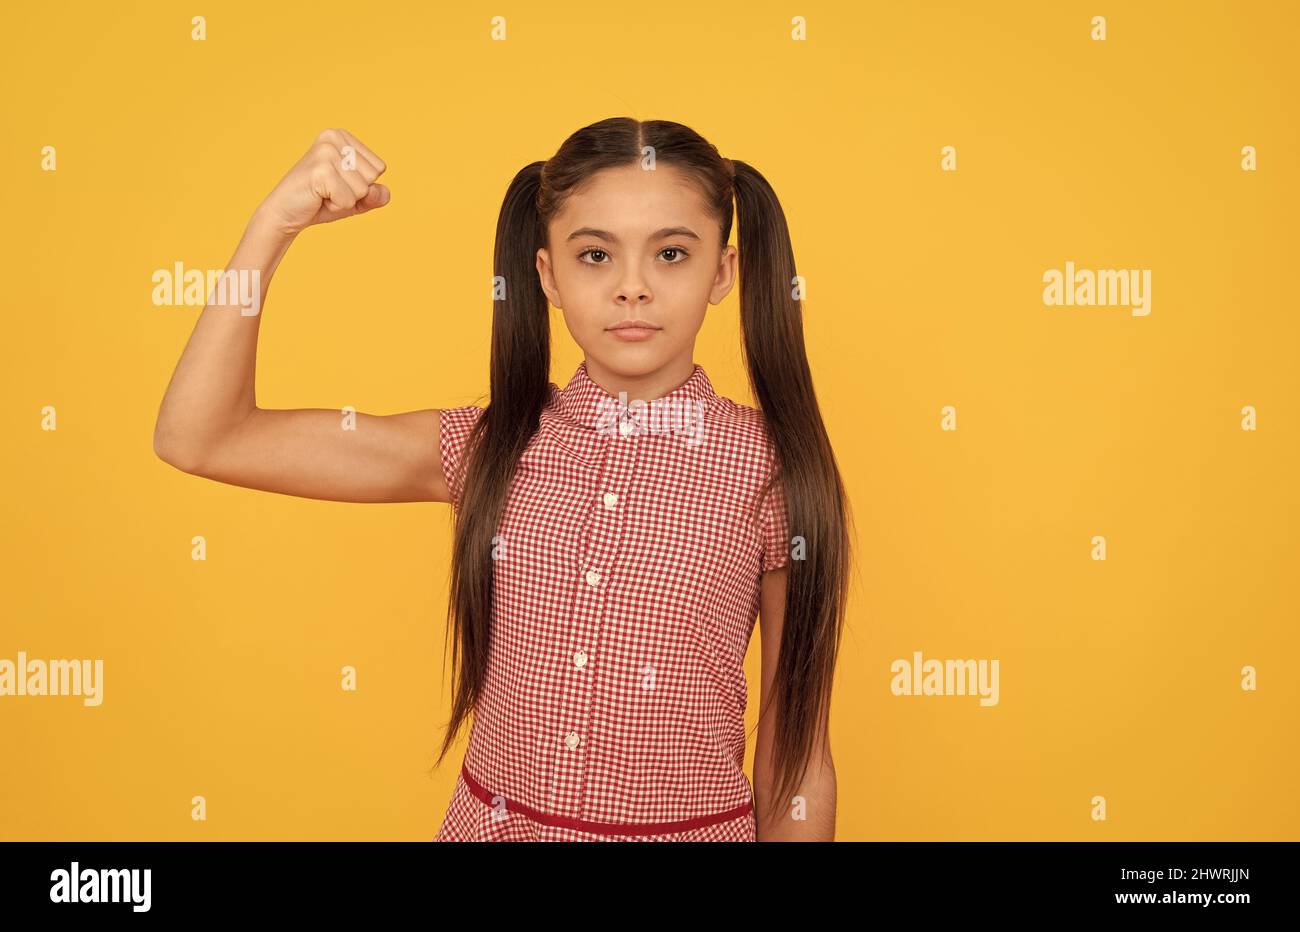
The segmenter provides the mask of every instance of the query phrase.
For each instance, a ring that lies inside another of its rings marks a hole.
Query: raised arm
[[[153,443],[157,456],[182,471],[230,484],[311,498],[359,502],[449,501],[438,444],[440,411],[429,409],[382,416],[327,409],[265,409],[257,407],[254,380],[259,324],[271,278],[294,239],[306,227],[361,214],[389,203],[390,191],[375,180],[387,169],[382,160],[347,131],[326,129],[255,211],[226,269],[225,288],[213,289],[176,367],[158,412]]]

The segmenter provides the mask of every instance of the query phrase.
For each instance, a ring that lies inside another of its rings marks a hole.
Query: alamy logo
[[[917,696],[921,695],[958,696],[978,695],[980,706],[996,706],[999,701],[999,661],[983,659],[923,659],[921,651],[914,651],[912,661],[900,657],[891,663],[891,692],[896,696]]]
[[[0,696],[84,696],[83,705],[98,706],[103,702],[103,659],[52,659],[48,661],[37,659],[28,660],[25,651],[18,651],[16,662],[7,658],[0,658]]]
[[[172,305],[203,306],[207,304],[229,307],[238,306],[242,316],[256,316],[260,310],[260,269],[220,270],[185,269],[179,260],[172,269],[156,269],[150,278],[155,284],[152,294],[152,301],[155,306]]]
[[[151,907],[151,869],[117,869],[81,870],[77,861],[72,861],[70,869],[56,869],[51,874],[50,901],[56,903],[132,903],[134,912],[147,912]]]
[[[656,399],[649,402],[639,399],[627,401],[627,393],[621,391],[616,402],[612,397],[601,399],[597,404],[596,434],[600,436],[629,436],[637,434],[664,434],[679,437],[689,446],[699,445],[704,438],[706,402],[702,400],[678,399]]]
[[[1130,306],[1132,316],[1148,316],[1151,310],[1151,269],[1096,270],[1076,269],[1072,261],[1066,261],[1064,272],[1050,268],[1043,273],[1043,303],[1048,306]]]

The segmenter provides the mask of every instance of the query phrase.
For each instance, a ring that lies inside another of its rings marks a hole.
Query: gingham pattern
[[[488,669],[463,765],[437,840],[755,840],[752,807],[752,793],[744,768],[747,684],[742,665],[759,606],[762,572],[789,562],[788,523],[779,482],[762,494],[776,464],[760,410],[717,396],[702,366],[654,406],[686,404],[703,415],[684,432],[621,403],[588,378],[585,360],[562,391],[553,383],[536,433],[519,461],[499,527]],[[484,408],[473,405],[442,410],[439,443],[454,507],[459,510],[464,483],[461,458],[470,427]],[[640,835],[630,833],[686,820],[714,818],[713,824]],[[495,798],[495,807],[470,792],[465,773]],[[585,823],[617,823],[628,832],[584,831]],[[515,803],[564,825],[545,824],[513,808]]]

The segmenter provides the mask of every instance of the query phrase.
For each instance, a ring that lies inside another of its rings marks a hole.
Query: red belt
[[[752,800],[723,812],[678,821],[654,823],[602,823],[564,817],[543,813],[522,804],[506,800],[505,810],[518,812],[542,824],[599,834],[630,835],[648,835],[680,832],[722,822],[744,815],[752,809]],[[495,807],[502,796],[491,792],[483,787],[471,776],[463,763],[461,773],[467,787],[472,794],[487,804]]]

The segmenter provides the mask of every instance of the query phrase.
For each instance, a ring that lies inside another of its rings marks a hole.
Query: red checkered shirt
[[[789,561],[788,522],[780,482],[768,483],[777,465],[761,411],[718,396],[700,365],[681,386],[649,404],[612,396],[588,377],[585,360],[562,391],[553,383],[537,430],[519,461],[498,529],[488,667],[461,770],[436,840],[756,840],[752,793],[744,768],[747,684],[743,663],[759,606],[762,574]],[[464,483],[462,455],[470,428],[484,408],[472,405],[442,410],[439,441],[453,507],[459,510]]]

